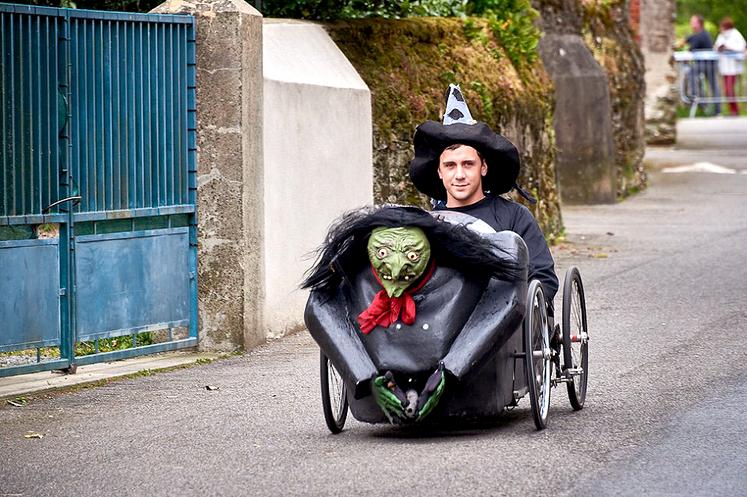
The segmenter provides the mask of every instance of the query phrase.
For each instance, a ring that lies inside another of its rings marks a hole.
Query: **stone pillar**
[[[675,0],[641,0],[640,42],[645,61],[646,98],[645,102],[646,134],[647,142],[651,144],[673,144],[676,139],[676,109],[678,98],[677,89],[675,84],[677,75],[672,65],[672,54],[675,41],[674,26]]]
[[[607,77],[581,37],[581,21],[580,6],[576,0],[545,0],[533,2],[540,10],[544,34],[539,45],[540,56],[554,84],[556,104],[554,118],[557,151],[556,168],[561,202],[568,204],[587,204],[612,203],[616,201],[616,170],[610,100]]]
[[[264,180],[262,136],[263,83],[262,74],[262,15],[243,0],[170,0],[155,8],[153,12],[167,14],[190,14],[196,17],[198,177],[198,260],[199,308],[201,347],[216,350],[232,350],[240,347],[249,348],[263,341],[262,318],[264,284],[263,265],[263,190]]]

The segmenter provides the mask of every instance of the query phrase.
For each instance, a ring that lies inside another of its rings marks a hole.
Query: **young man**
[[[529,279],[538,279],[542,283],[550,313],[553,308],[552,302],[559,286],[552,257],[543,234],[531,213],[525,206],[500,196],[515,188],[525,197],[530,198],[516,183],[520,165],[518,149],[504,137],[493,132],[486,123],[474,122],[457,86],[451,84],[443,124],[430,120],[418,126],[414,136],[415,156],[410,166],[410,177],[418,190],[439,201],[435,209],[453,210],[468,214],[485,222],[497,231],[510,230],[520,235],[527,245],[529,257]]]
[[[691,91],[695,92],[695,96],[701,97],[707,96],[705,89],[701,83],[701,79],[707,80],[713,98],[719,98],[720,92],[717,82],[717,69],[715,60],[696,60],[691,67],[689,78]],[[687,44],[690,50],[695,52],[700,51],[709,51],[713,50],[713,42],[709,33],[704,28],[704,18],[700,15],[693,15],[690,20],[690,26],[693,33],[680,43],[680,46]],[[720,106],[717,102],[714,106],[714,115],[720,115]]]

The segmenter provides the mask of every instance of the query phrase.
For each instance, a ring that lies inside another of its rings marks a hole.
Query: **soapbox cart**
[[[386,372],[395,377],[398,384],[420,389],[433,371],[441,365],[449,374],[443,397],[426,421],[430,423],[456,418],[477,419],[495,417],[528,395],[536,428],[541,430],[547,426],[551,388],[565,382],[573,410],[582,410],[586,398],[588,371],[588,332],[584,290],[579,270],[574,267],[566,271],[563,288],[560,327],[556,327],[549,316],[542,286],[539,281],[506,282],[491,278],[468,278],[450,267],[439,267],[415,299],[418,307],[418,318],[411,326],[399,322],[364,335],[351,324],[379,288],[370,270],[361,270],[331,295],[312,291],[306,307],[305,320],[308,328],[321,350],[320,370],[323,413],[328,428],[333,434],[342,431],[349,409],[357,420],[372,423],[383,423],[389,421],[371,394],[371,379]],[[434,214],[451,223],[462,224],[491,238],[525,268],[527,264],[527,246],[517,234],[507,231],[496,233],[485,223],[465,214],[439,212]]]

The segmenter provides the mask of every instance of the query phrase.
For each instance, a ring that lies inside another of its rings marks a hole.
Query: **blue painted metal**
[[[182,129],[182,136],[184,140],[179,143],[186,143],[188,153],[187,158],[187,167],[186,184],[188,195],[187,200],[190,205],[197,206],[197,146],[196,89],[196,42],[194,24],[187,31],[187,45],[183,60],[187,63],[182,67],[184,78],[187,84],[186,101],[186,129]],[[189,232],[190,251],[189,256],[190,284],[190,322],[189,331],[191,339],[198,340],[198,310],[197,251],[198,247],[197,230],[197,211],[190,217]]]
[[[41,215],[43,208],[59,198],[58,170],[58,133],[60,129],[58,110],[62,97],[59,92],[58,67],[58,43],[62,22],[58,17],[21,15],[11,14],[4,6],[0,11],[0,167],[0,219],[7,216]]]
[[[42,371],[61,370],[68,368],[70,364],[69,360],[65,359],[55,359],[44,362],[12,367],[0,368],[0,378],[10,376],[22,374],[38,372]]]
[[[71,16],[72,94],[71,107],[73,111],[72,173],[79,186],[83,199],[75,211],[79,213],[189,205],[187,186],[188,154],[184,133],[188,109],[184,98],[188,85],[185,70],[192,19],[187,17],[183,23],[133,22],[116,22],[108,16],[98,18]]]
[[[167,229],[97,235],[79,236],[76,242],[76,307],[78,339],[84,341],[145,331],[187,325],[190,318],[190,275],[188,269],[189,247],[188,228],[171,228]]]
[[[60,249],[60,269],[59,282],[61,290],[61,319],[60,323],[61,329],[60,357],[67,360],[70,368],[74,371],[75,349],[75,332],[74,309],[75,288],[74,273],[74,225],[73,210],[68,202],[59,207],[66,215],[65,222],[60,223],[59,233]],[[77,193],[70,170],[71,152],[71,108],[70,50],[69,43],[71,34],[69,22],[63,22],[60,40],[60,48],[57,69],[59,80],[59,91],[63,98],[63,116],[58,141],[59,153],[59,182],[61,187],[60,198],[68,198]]]
[[[32,347],[55,346],[60,344],[60,315],[58,278],[59,270],[59,253],[57,240],[21,240],[19,241],[0,241],[0,296],[0,316],[4,316],[0,324],[0,352]]]
[[[168,206],[189,206],[190,114],[195,108],[188,93],[193,86],[194,56],[194,21],[192,17],[71,10],[0,4],[0,105],[3,111],[0,120],[0,224],[28,222],[37,222],[45,207],[62,198],[57,179],[66,173],[60,168],[58,136],[65,123],[66,110],[71,109],[71,180],[84,197],[74,212],[81,213],[157,208]],[[69,70],[69,87],[63,80]]]
[[[154,208],[134,209],[79,213],[74,215],[75,221],[79,222],[112,219],[118,219],[142,217],[164,216],[173,214],[190,213],[195,213],[195,205],[178,205],[176,206],[167,206]],[[60,213],[58,214],[15,216],[11,216],[0,218],[0,226],[7,225],[23,225],[53,223],[63,223],[67,221],[67,213]]]
[[[59,344],[61,359],[17,368],[0,368],[0,376],[50,368],[49,364],[64,367],[195,345],[197,341],[197,287],[195,42],[194,18],[187,16],[118,13],[0,4],[0,221],[0,225],[59,224],[59,240],[37,244],[49,252],[57,248],[56,266],[43,266],[53,286],[36,289],[23,298],[48,302],[50,290],[57,300],[57,338],[38,340],[31,334],[30,318],[16,320],[14,335],[2,350]],[[74,355],[76,341],[131,334],[148,330],[189,326],[190,338],[113,353],[100,353],[82,358]],[[188,214],[189,227],[134,231],[114,234],[75,236],[75,222]],[[14,292],[34,274],[28,271],[2,280]],[[66,202],[47,210],[51,203],[80,195],[80,203]],[[0,307],[0,323],[5,322],[8,304]],[[4,273],[6,261],[0,248],[0,274]]]

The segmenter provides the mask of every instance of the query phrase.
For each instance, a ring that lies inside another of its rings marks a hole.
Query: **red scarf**
[[[411,325],[415,322],[416,312],[416,307],[412,295],[421,289],[433,274],[436,265],[431,261],[430,266],[427,272],[420,282],[414,287],[405,291],[400,297],[389,297],[385,290],[382,290],[377,293],[369,307],[358,316],[358,322],[363,333],[368,334],[377,326],[388,327],[399,318],[401,312],[401,319],[406,325]],[[381,286],[381,281],[372,266],[372,272]]]

